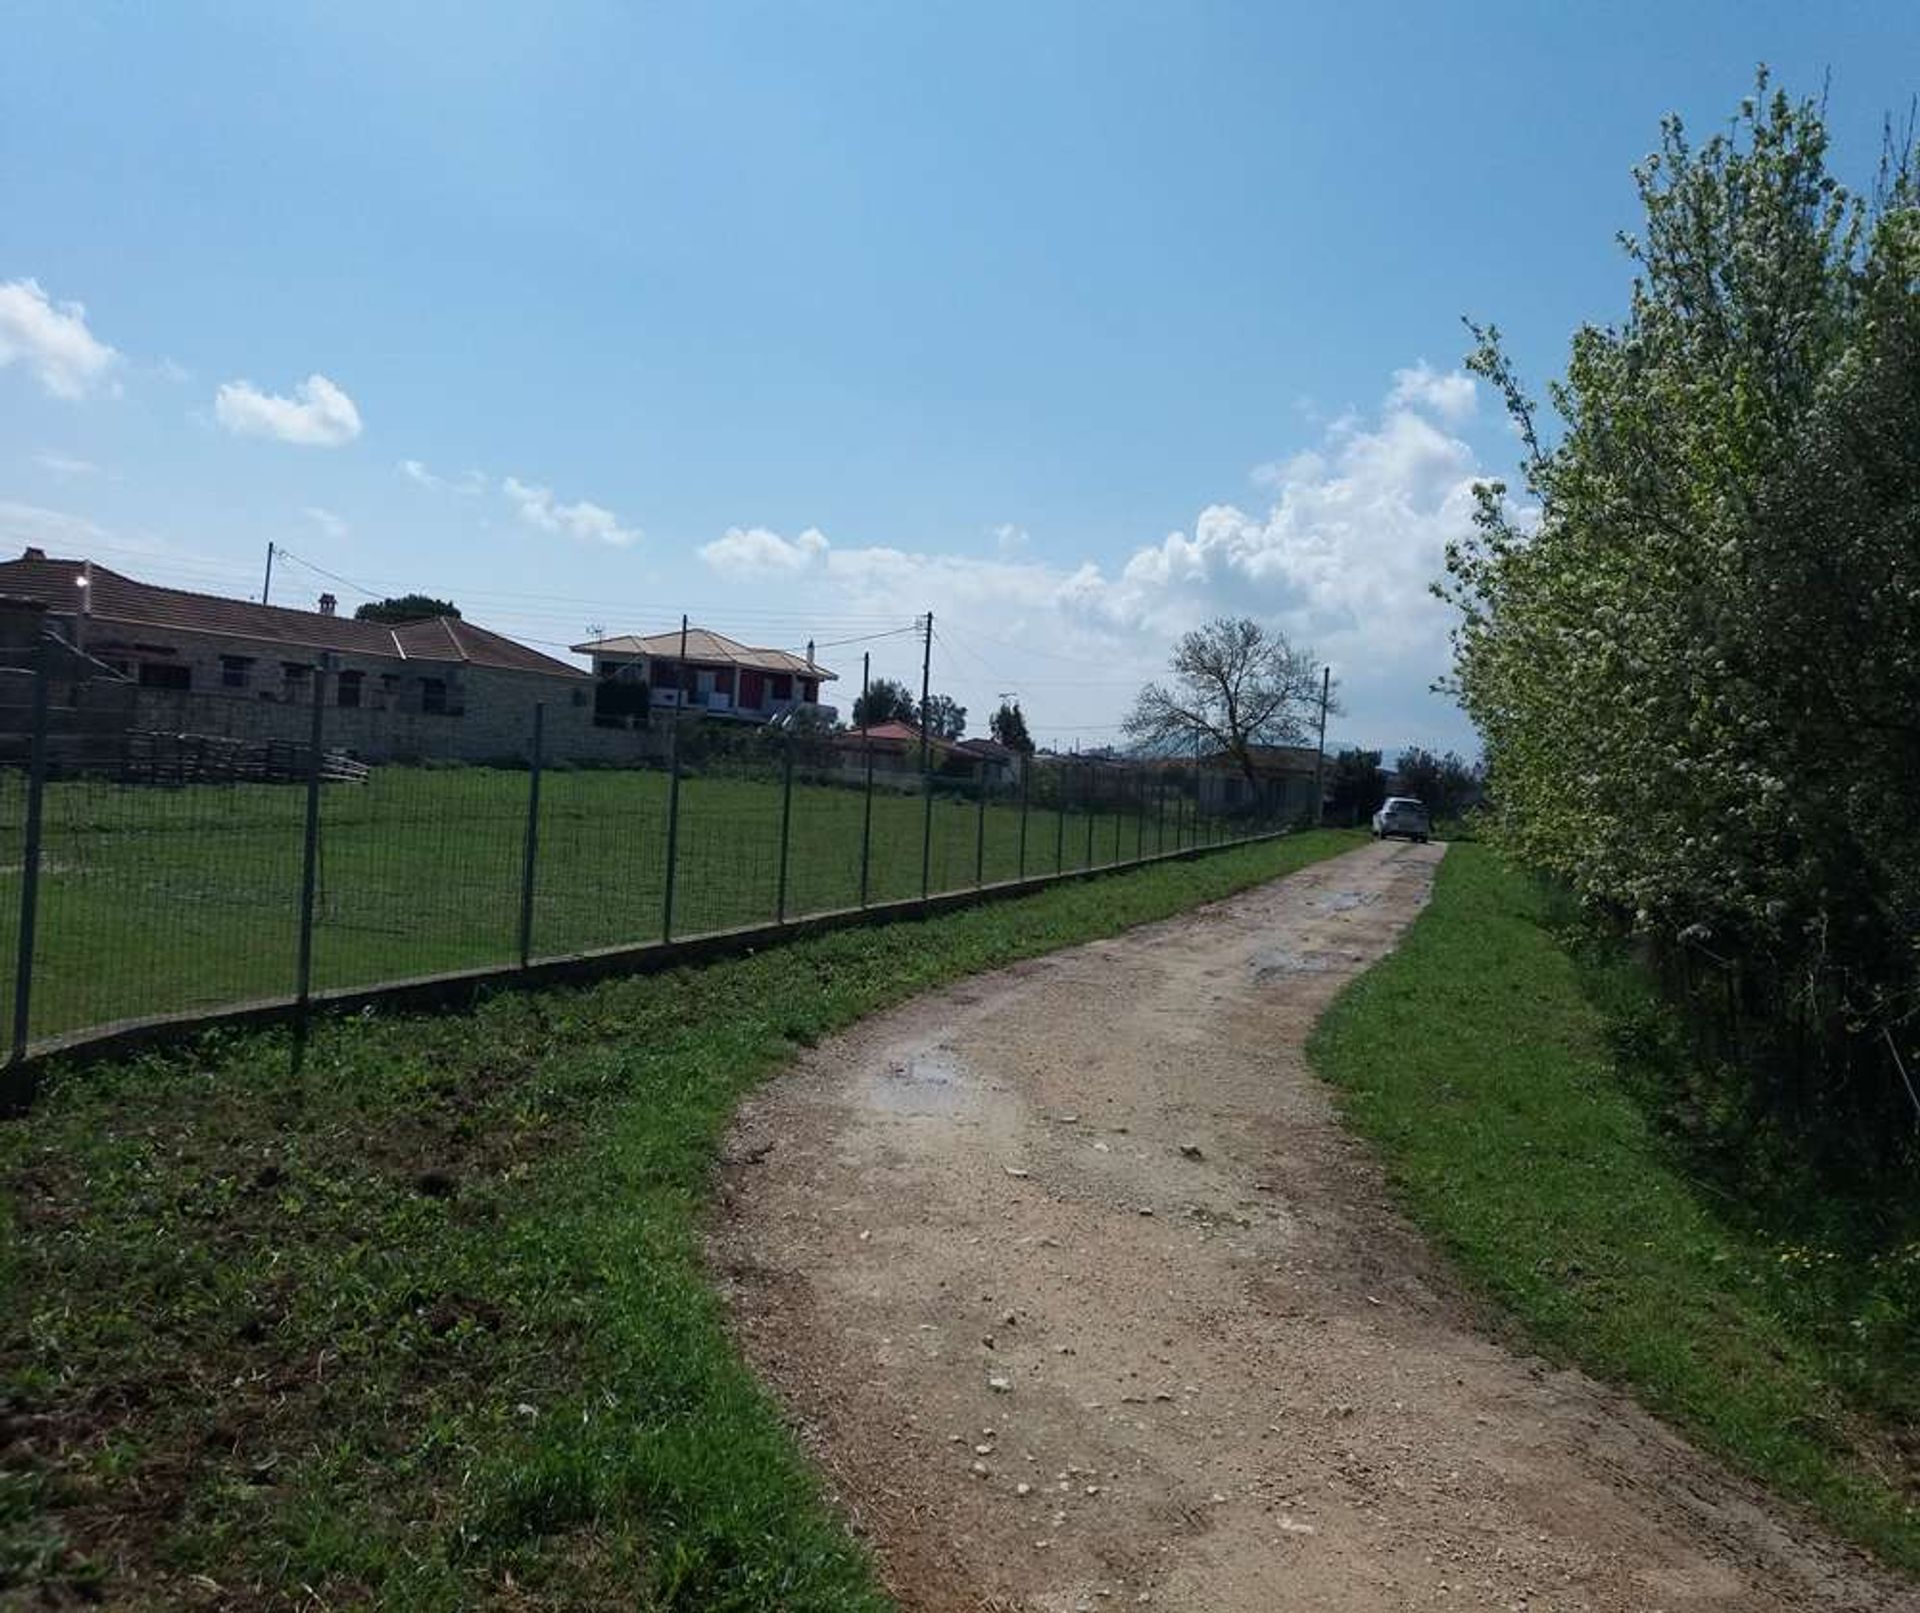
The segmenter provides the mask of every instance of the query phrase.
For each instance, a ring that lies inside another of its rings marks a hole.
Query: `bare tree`
[[[1150,683],[1142,688],[1124,726],[1129,737],[1145,749],[1169,753],[1207,742],[1233,759],[1250,781],[1256,780],[1253,747],[1305,741],[1317,717],[1320,699],[1319,670],[1308,652],[1294,649],[1282,634],[1248,618],[1220,618],[1182,636],[1170,661],[1172,684]]]

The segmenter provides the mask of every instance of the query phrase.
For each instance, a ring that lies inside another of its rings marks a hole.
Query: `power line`
[[[368,598],[377,600],[382,596],[379,592],[317,565],[281,545],[275,545],[276,557],[300,564],[308,570],[350,589]]]

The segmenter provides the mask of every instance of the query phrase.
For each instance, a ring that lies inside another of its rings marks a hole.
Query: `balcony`
[[[783,699],[764,697],[759,705],[751,707],[736,706],[732,695],[723,691],[678,690],[669,687],[652,690],[652,704],[657,709],[676,709],[699,711],[709,716],[734,718],[742,721],[765,722],[778,715],[794,711],[805,711],[826,722],[837,720],[837,707],[791,697]]]

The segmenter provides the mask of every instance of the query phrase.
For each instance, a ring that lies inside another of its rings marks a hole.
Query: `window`
[[[777,701],[787,701],[793,698],[793,680],[790,674],[774,674],[770,681],[771,685],[770,692],[771,698]]]
[[[436,678],[422,678],[421,683],[421,709],[424,714],[445,714],[447,710],[447,685],[445,680]]]
[[[347,670],[339,673],[337,685],[337,706],[344,708],[359,708],[362,703],[362,689],[364,674],[356,670]]]
[[[141,662],[139,668],[138,682],[141,687],[174,690],[188,690],[191,686],[191,669],[189,665],[175,663]]]
[[[245,689],[249,686],[253,661],[252,657],[233,655],[222,655],[220,659],[221,671],[221,683],[224,688]]]

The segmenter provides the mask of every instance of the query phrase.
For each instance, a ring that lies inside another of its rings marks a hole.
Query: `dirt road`
[[[1302,1057],[1304,1037],[1345,980],[1384,954],[1426,898],[1441,847],[1365,847],[1208,910],[964,983],[824,1043],[741,1114],[732,1141],[712,1254],[750,1358],[780,1394],[907,1609],[1060,1612],[1137,1605],[1211,1613],[1440,1607],[1616,1610],[1913,1608],[1911,1593],[1691,1449],[1619,1395],[1491,1343],[1441,1267],[1391,1207],[1376,1165],[1344,1131]]]

